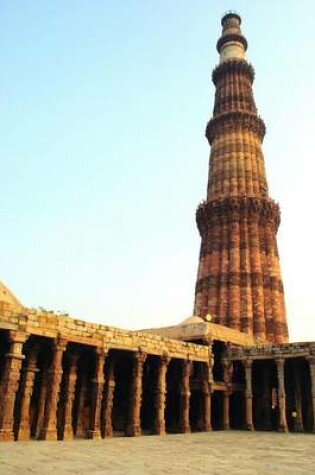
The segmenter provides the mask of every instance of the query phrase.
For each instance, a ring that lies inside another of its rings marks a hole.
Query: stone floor
[[[0,475],[25,475],[29,474],[44,475],[84,475],[181,475],[194,474],[198,475],[241,474],[315,474],[315,434],[252,433],[231,431],[229,432],[197,433],[188,435],[148,436],[137,438],[113,438],[100,441],[78,440],[71,442],[38,442],[0,443]]]

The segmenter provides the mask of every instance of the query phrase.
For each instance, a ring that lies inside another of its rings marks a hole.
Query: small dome
[[[204,321],[201,317],[197,316],[191,316],[187,318],[178,325],[179,326],[191,324],[204,323]]]

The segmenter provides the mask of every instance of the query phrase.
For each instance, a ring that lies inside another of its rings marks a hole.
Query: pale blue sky
[[[315,263],[314,252],[314,88],[315,2],[310,0],[278,2],[273,1],[147,0],[2,0],[0,11],[0,154],[1,278],[26,305],[66,311],[75,316],[106,324],[132,328],[150,327],[177,323],[191,314],[200,242],[194,219],[196,206],[205,197],[209,148],[203,132],[212,112],[215,89],[209,79],[218,60],[215,44],[221,32],[220,18],[227,9],[236,9],[243,18],[243,32],[249,41],[248,58],[256,70],[254,90],[257,105],[267,127],[264,149],[271,197],[281,204],[282,214],[279,241],[291,340],[315,339],[313,288]]]

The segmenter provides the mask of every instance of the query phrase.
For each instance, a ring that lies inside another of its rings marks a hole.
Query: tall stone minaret
[[[247,42],[240,29],[241,17],[234,13],[227,13],[222,19],[222,34],[217,43],[217,49],[220,55],[220,64],[214,69],[212,77],[216,89],[213,117],[207,125],[206,136],[211,146],[207,198],[197,209],[196,218],[199,231],[202,238],[196,287],[194,314],[204,318],[210,313],[212,321],[253,335],[265,341],[282,343],[288,341],[288,337],[283,290],[276,239],[276,235],[280,220],[279,206],[269,197],[263,155],[261,147],[265,132],[264,122],[257,114],[252,89],[254,70],[245,58]]]

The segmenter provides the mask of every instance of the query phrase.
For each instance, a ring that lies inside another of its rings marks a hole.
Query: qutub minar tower
[[[241,19],[236,13],[228,13],[222,19],[222,34],[217,43],[217,49],[220,55],[220,63],[213,71],[212,80],[216,87],[213,117],[207,125],[206,136],[211,147],[207,199],[198,208],[196,218],[202,241],[196,287],[194,314],[203,317],[210,314],[213,322],[245,332],[249,332],[263,340],[280,343],[288,341],[283,288],[280,270],[276,236],[280,220],[279,206],[269,197],[264,161],[261,145],[265,134],[265,126],[263,121],[258,115],[253,96],[252,87],[255,72],[245,58],[247,42],[240,29]]]
[[[276,239],[280,218],[279,207],[269,197],[261,145],[265,132],[264,122],[258,116],[252,93],[253,69],[245,60],[247,43],[240,30],[241,19],[236,13],[227,13],[222,20],[223,31],[217,45],[221,62],[212,74],[216,92],[213,117],[208,124],[206,133],[211,149],[207,199],[197,209],[197,223],[202,239],[196,290],[194,314],[177,325],[135,331],[95,324],[50,311],[27,308],[0,281],[0,441],[39,439],[46,440],[63,440],[77,438],[103,439],[116,435],[139,436],[144,433],[162,436],[167,433],[237,429],[291,432],[315,432],[315,342],[289,343]]]

